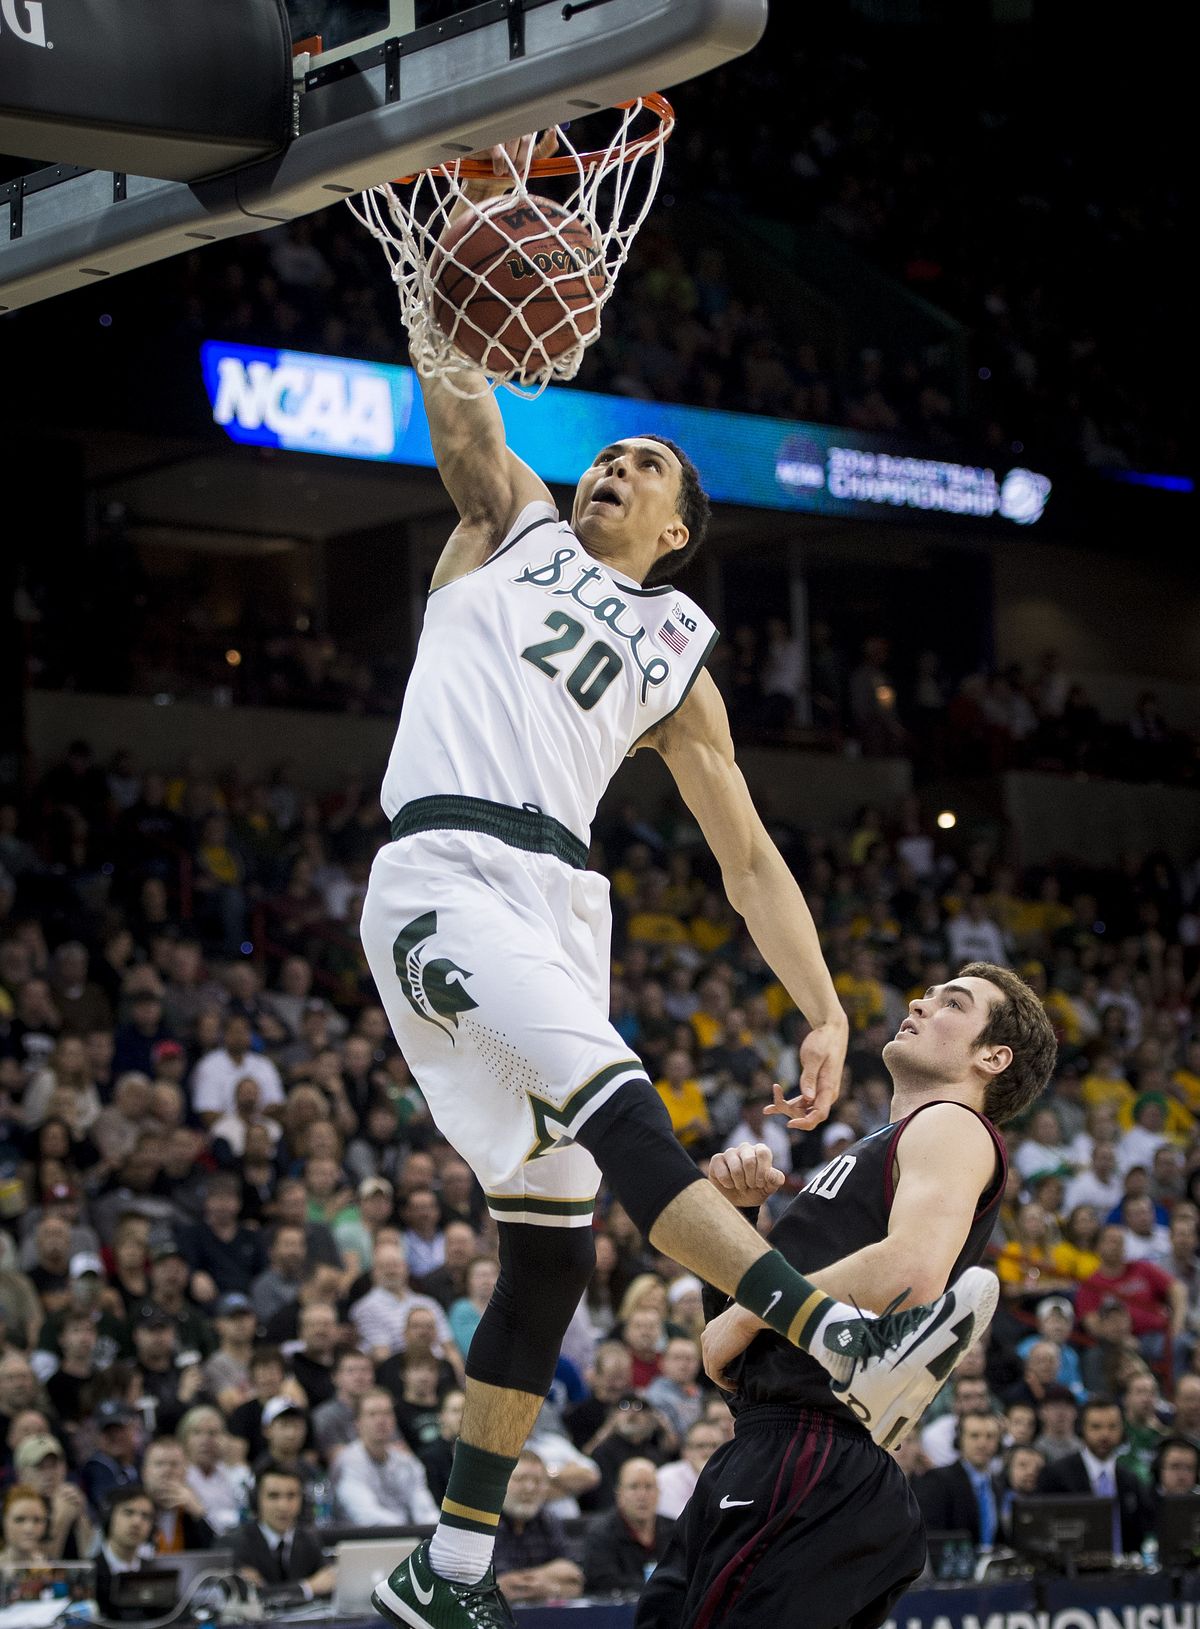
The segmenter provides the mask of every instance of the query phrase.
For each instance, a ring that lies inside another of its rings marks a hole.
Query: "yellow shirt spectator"
[[[995,1263],[996,1272],[1002,1284],[1010,1286],[1022,1286],[1031,1292],[1033,1288],[1047,1293],[1056,1286],[1056,1281],[1074,1279],[1073,1269],[1077,1257],[1086,1257],[1086,1253],[1064,1244],[1049,1246],[1029,1244],[1014,1240],[1004,1245]]]
[[[665,911],[638,911],[630,918],[627,935],[631,942],[657,946],[673,946],[689,944],[688,932],[681,920]]]
[[[1177,1088],[1185,1106],[1195,1115],[1200,1115],[1200,1074],[1186,1067],[1181,1067],[1175,1071],[1171,1078],[1173,1085]]]
[[[1127,1081],[1120,1077],[1090,1073],[1081,1082],[1081,1095],[1086,1106],[1090,1108],[1112,1105],[1119,1111],[1127,1104],[1131,1113],[1136,1094]]]
[[[688,929],[692,945],[705,956],[710,956],[725,946],[732,938],[733,928],[731,923],[720,921],[698,914],[691,919]]]
[[[1061,1040],[1066,1044],[1076,1046],[1083,1042],[1082,1030],[1074,1004],[1063,992],[1051,988],[1043,999],[1043,1006]]]
[[[710,1135],[712,1130],[707,1104],[698,1080],[692,1076],[675,1085],[663,1077],[655,1082],[655,1088],[668,1111],[673,1131],[683,1146],[689,1147]]]
[[[834,980],[834,987],[849,1017],[851,1025],[855,1030],[863,1031],[872,1023],[884,1019],[886,1008],[883,988],[878,980],[872,977],[859,977],[847,971],[838,974]]]

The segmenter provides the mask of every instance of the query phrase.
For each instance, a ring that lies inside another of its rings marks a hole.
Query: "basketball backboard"
[[[283,153],[210,181],[188,184],[61,165],[47,167],[0,185],[0,311],[12,310],[214,241],[261,229],[311,213],[388,179],[698,76],[751,49],[766,27],[767,0],[482,0],[289,0],[293,37],[300,41],[323,29],[319,46],[296,57],[293,138]],[[0,35],[0,51],[32,48]]]

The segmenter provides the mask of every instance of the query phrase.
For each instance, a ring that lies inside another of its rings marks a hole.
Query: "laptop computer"
[[[0,1608],[31,1602],[57,1599],[63,1602],[95,1599],[95,1564],[87,1561],[49,1561],[44,1563],[21,1565],[10,1563],[0,1564]]]
[[[179,1599],[178,1574],[174,1567],[149,1566],[133,1570],[114,1573],[110,1585],[110,1597],[111,1607],[123,1614],[128,1613],[150,1619],[167,1616],[174,1611]]]
[[[419,1541],[417,1537],[381,1540],[349,1540],[338,1543],[336,1554],[337,1576],[334,1599],[334,1612],[337,1617],[362,1616],[370,1611],[370,1599],[373,1589],[415,1549]]]
[[[161,1558],[160,1564],[169,1566],[177,1572],[178,1601],[184,1600],[197,1577],[213,1574],[227,1576],[235,1572],[233,1550],[216,1548],[211,1550],[181,1551]],[[225,1591],[216,1582],[203,1585],[191,1602],[192,1606],[220,1606],[225,1600]]]

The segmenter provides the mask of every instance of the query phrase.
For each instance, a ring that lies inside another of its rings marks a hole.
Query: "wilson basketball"
[[[598,301],[608,282],[599,245],[591,227],[546,197],[505,195],[450,224],[430,259],[433,319],[457,350],[488,372],[507,372],[517,368],[522,379],[536,375],[581,338],[593,337],[601,320]]]

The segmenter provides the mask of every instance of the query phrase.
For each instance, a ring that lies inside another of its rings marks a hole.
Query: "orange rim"
[[[616,110],[623,111],[636,107],[638,102],[659,119],[659,126],[630,141],[616,161],[626,165],[645,152],[663,144],[670,137],[675,125],[675,112],[669,101],[659,93],[649,93],[642,98],[615,104]],[[562,155],[534,161],[529,166],[528,179],[556,177],[576,174],[580,168],[589,173],[614,154],[610,148],[572,155]],[[392,185],[410,185],[421,174],[440,169],[456,169],[460,178],[497,180],[489,160],[466,158],[398,178]]]

